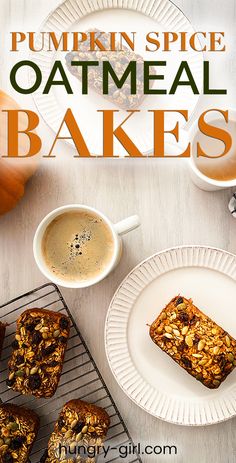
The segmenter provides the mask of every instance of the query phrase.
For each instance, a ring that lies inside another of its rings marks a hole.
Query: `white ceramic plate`
[[[167,66],[159,68],[160,73],[165,75],[165,81],[157,83],[169,89],[177,72],[180,62],[184,60],[188,61],[200,92],[202,88],[202,67],[203,55],[192,50],[185,53],[178,51],[177,44],[173,53],[164,53],[160,51],[153,53],[145,52],[145,35],[151,31],[184,31],[190,34],[195,32],[191,24],[183,13],[169,0],[67,0],[52,12],[41,27],[40,30],[45,32],[54,31],[59,34],[63,32],[82,31],[93,28],[97,28],[104,31],[125,31],[129,33],[136,30],[136,52],[142,55],[145,60],[152,60],[167,61]],[[102,114],[97,110],[106,109],[118,109],[110,102],[90,89],[89,95],[81,95],[81,83],[67,71],[67,75],[70,81],[74,94],[69,96],[61,86],[53,88],[49,95],[43,95],[42,92],[54,61],[59,59],[65,64],[65,52],[50,53],[44,51],[33,54],[32,58],[41,68],[43,75],[43,82],[39,90],[34,95],[35,102],[39,111],[44,119],[54,132],[58,131],[68,106],[72,109],[90,151],[95,155],[101,155],[103,144]],[[153,146],[153,115],[147,110],[154,109],[188,109],[190,118],[197,104],[199,95],[194,95],[188,87],[180,87],[175,95],[148,95],[139,108],[141,112],[134,115],[125,125],[125,129],[142,153],[152,152]],[[178,119],[181,127],[185,125],[184,119],[180,116],[167,114],[167,128],[173,129]],[[115,121],[117,125],[127,117],[127,113],[121,109],[115,116]],[[121,156],[125,154],[124,148],[115,139],[115,154]],[[166,135],[166,142],[173,142],[174,137]],[[29,75],[31,84],[33,84],[35,77],[34,73]],[[65,129],[60,135],[69,136],[69,132]]]
[[[180,293],[193,300],[195,304],[232,335],[236,338],[236,313],[235,309],[236,293],[236,256],[218,249],[198,246],[186,246],[163,251],[149,258],[136,267],[124,280],[115,294],[108,312],[105,330],[105,343],[107,356],[110,367],[118,383],[127,395],[139,406],[156,417],[174,423],[184,425],[210,425],[226,420],[236,415],[236,368],[217,390],[210,390],[197,381],[188,374],[151,341],[147,324],[151,324],[163,307],[176,295]]]

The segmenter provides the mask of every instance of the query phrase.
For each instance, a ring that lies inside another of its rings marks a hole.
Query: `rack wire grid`
[[[32,463],[38,463],[47,446],[49,437],[61,409],[66,402],[74,398],[79,398],[104,408],[110,416],[111,422],[106,441],[106,447],[110,445],[111,449],[106,458],[102,452],[96,460],[108,463],[117,462],[121,459],[119,449],[121,445],[130,446],[133,450],[134,443],[115,403],[85,343],[58,287],[51,283],[47,283],[0,306],[0,320],[8,324],[0,366],[0,398],[3,403],[9,402],[31,408],[40,416],[40,430],[30,457]],[[64,363],[61,379],[56,393],[51,399],[37,399],[32,396],[26,396],[18,394],[7,388],[6,383],[8,372],[7,364],[11,353],[11,344],[14,338],[16,326],[16,321],[22,312],[27,308],[36,308],[48,308],[68,315],[71,321],[71,332]],[[140,456],[135,452],[121,460],[129,463],[142,462]]]

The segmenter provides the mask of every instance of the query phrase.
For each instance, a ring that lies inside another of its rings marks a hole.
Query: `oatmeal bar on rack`
[[[28,409],[11,404],[2,404],[0,407],[0,463],[28,463],[31,450],[39,429],[39,417],[32,411]]]
[[[66,348],[70,330],[70,321],[68,317],[63,314],[48,310],[35,308],[26,310],[19,318],[17,322],[17,329],[15,339],[12,344],[13,349],[9,363],[9,375],[7,381],[7,385],[15,391],[25,394],[31,394],[37,397],[41,397],[48,398],[53,396],[56,391],[61,375]]]
[[[71,456],[78,455],[76,461],[90,463],[96,461],[82,452],[80,453],[81,459],[77,450],[79,448],[87,449],[90,446],[97,448],[103,445],[110,423],[110,418],[105,410],[92,404],[76,399],[75,399],[68,402],[64,405],[49,441],[48,447],[40,461],[40,463],[56,463],[59,461],[66,461],[65,449],[70,449]]]
[[[193,305],[192,300],[177,296],[165,307],[157,318],[152,324],[150,328],[150,336],[154,342],[156,344],[191,375],[201,382],[207,387],[213,389],[218,388],[221,384],[235,367],[236,363],[236,341],[225,331],[206,315]]]
[[[122,50],[112,51],[108,51],[110,42],[110,37],[109,33],[104,33],[97,29],[85,31],[88,34],[95,31],[97,37],[106,49],[106,51],[99,50],[93,51],[89,51],[89,44],[88,40],[84,42],[80,45],[80,50],[69,52],[66,56],[66,62],[69,72],[81,81],[81,67],[70,65],[74,61],[99,61],[99,66],[93,66],[88,71],[88,82],[90,87],[119,107],[126,109],[138,108],[145,97],[143,85],[144,87],[143,70],[144,60],[142,56],[129,49],[126,47],[122,47]],[[137,84],[136,93],[132,95],[131,92],[131,86],[128,79],[120,90],[111,79],[111,83],[109,85],[109,91],[108,95],[103,95],[103,77],[101,63],[104,61],[109,61],[117,76],[121,78],[130,62],[135,60],[137,68],[137,76],[136,80]],[[155,69],[152,65],[150,68],[150,74],[155,75]]]

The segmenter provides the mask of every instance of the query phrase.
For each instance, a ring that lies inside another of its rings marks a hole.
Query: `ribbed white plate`
[[[193,300],[195,304],[232,335],[236,338],[236,256],[222,250],[199,246],[187,246],[167,250],[150,257],[135,268],[124,280],[115,294],[108,312],[105,330],[105,343],[107,356],[110,367],[117,381],[125,393],[139,406],[156,417],[179,425],[210,425],[226,420],[236,415],[236,368],[217,390],[210,390],[198,382],[187,373],[151,341],[147,324],[151,324],[163,307],[176,295],[180,293]]]
[[[135,51],[141,55],[146,60],[166,61],[168,65],[157,68],[157,73],[165,75],[165,81],[158,81],[158,88],[163,88],[169,91],[181,61],[186,60],[190,66],[200,92],[202,88],[202,67],[203,55],[190,49],[186,52],[180,52],[177,43],[172,53],[158,51],[154,53],[145,51],[145,35],[153,30],[162,33],[163,31],[195,33],[193,27],[182,11],[177,8],[170,0],[66,0],[53,11],[41,26],[40,31],[49,32],[54,31],[58,34],[64,32],[85,31],[92,28],[97,28],[104,31],[124,31],[128,33],[137,31]],[[42,94],[53,63],[58,59],[65,65],[65,52],[52,52],[42,51],[33,54],[32,60],[38,64],[42,72],[43,80],[40,88],[34,95],[35,102],[39,111],[44,119],[54,132],[58,132],[67,108],[71,108],[90,151],[94,155],[101,155],[103,150],[103,126],[102,113],[97,110],[112,109],[118,109],[112,103],[90,89],[88,95],[81,95],[81,83],[66,70],[67,75],[73,90],[73,95],[68,95],[62,86],[52,88],[48,95]],[[147,95],[140,107],[140,112],[131,117],[123,127],[142,153],[153,152],[153,114],[147,110],[156,109],[188,109],[190,120],[200,95],[194,95],[190,87],[180,87],[175,95]],[[181,127],[186,125],[184,118],[174,113],[166,115],[167,128],[172,129],[178,120]],[[119,125],[127,116],[127,112],[120,110],[115,115],[115,124]],[[122,155],[127,154],[121,144],[115,139],[114,146],[115,155]],[[166,135],[166,142],[175,142],[174,137]],[[30,76],[31,86],[35,81],[34,71]],[[61,136],[70,136],[66,129],[61,132]],[[45,48],[48,43],[46,35],[45,36]],[[39,35],[38,50],[41,45]],[[73,140],[68,141],[74,146]],[[180,144],[185,141],[180,139]]]

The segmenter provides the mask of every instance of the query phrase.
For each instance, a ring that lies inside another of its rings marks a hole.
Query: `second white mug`
[[[188,129],[187,136],[192,145],[192,153],[191,157],[189,161],[189,168],[190,176],[192,180],[195,184],[197,186],[201,189],[207,191],[215,191],[233,187],[236,187],[236,179],[224,181],[217,180],[210,178],[202,173],[198,168],[195,161],[194,157],[193,148],[193,142],[195,138],[199,133],[198,121],[197,121]],[[221,115],[216,116],[216,112],[211,112],[208,116],[208,122],[215,121],[219,119],[219,123],[222,119]],[[230,108],[229,113],[229,122],[233,122],[236,123],[236,110]],[[225,129],[227,131],[227,123]],[[213,158],[211,162],[214,162]],[[235,146],[235,139],[234,144]]]

